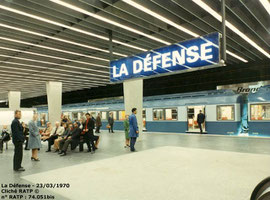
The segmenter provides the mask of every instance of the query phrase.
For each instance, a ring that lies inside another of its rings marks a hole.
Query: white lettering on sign
[[[159,54],[154,56],[153,57],[153,70],[156,70],[158,65],[161,63],[161,59],[160,61],[161,57],[161,55]]]
[[[199,45],[194,45],[187,48],[183,47],[180,49],[169,52],[158,53],[153,51],[152,53],[148,53],[145,58],[141,58],[135,59],[131,61],[132,65],[131,68],[127,68],[126,64],[124,63],[121,64],[120,68],[118,68],[119,72],[117,72],[117,67],[113,65],[113,77],[116,78],[129,75],[129,73],[134,74],[139,74],[143,72],[155,71],[159,67],[164,69],[179,65],[185,65],[188,63],[194,63],[200,60],[203,61],[207,61],[213,59],[214,56],[213,53],[214,44],[210,42],[206,42]]]
[[[128,73],[128,71],[125,63],[123,63],[120,68],[119,74],[117,74],[116,70],[116,66],[113,66],[113,77],[121,77],[124,73],[127,77]]]
[[[162,68],[166,68],[171,67],[171,62],[170,64],[171,59],[170,58],[171,52],[166,53],[162,54]]]
[[[133,63],[133,73],[136,74],[141,72],[143,68],[143,62],[140,60],[135,60]]]
[[[176,66],[178,64],[182,65],[185,64],[185,49],[181,49],[181,54],[179,54],[179,51],[173,51],[172,54],[172,66]]]
[[[212,44],[208,42],[201,45],[201,60],[208,60],[213,58],[213,55],[211,54],[208,53],[212,53],[212,48],[206,48],[213,45]],[[207,54],[209,55],[206,55]]]
[[[196,62],[199,58],[200,57],[197,51],[199,50],[198,46],[192,46],[187,49],[187,53],[186,53],[189,57],[187,58],[187,62],[192,63]]]

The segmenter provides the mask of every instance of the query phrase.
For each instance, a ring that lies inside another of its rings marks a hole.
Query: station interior
[[[0,199],[113,200],[270,200],[270,11],[270,0],[0,0]]]

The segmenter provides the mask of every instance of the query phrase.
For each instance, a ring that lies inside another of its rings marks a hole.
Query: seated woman
[[[62,126],[65,129],[63,135],[59,136],[58,138],[54,140],[54,146],[55,152],[59,152],[59,145],[60,141],[64,140],[64,138],[68,135],[72,128],[72,124],[63,123]]]
[[[43,132],[41,134],[41,139],[42,141],[46,141],[50,136],[52,130],[52,126],[50,122],[47,122],[47,126]]]
[[[0,153],[4,152],[3,151],[3,143],[9,141],[11,139],[10,134],[7,128],[7,125],[4,125],[2,131],[0,141]]]

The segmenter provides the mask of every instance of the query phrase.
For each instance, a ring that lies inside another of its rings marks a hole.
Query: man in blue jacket
[[[134,108],[132,109],[132,113],[129,118],[129,128],[130,144],[130,149],[133,153],[135,150],[134,145],[135,147],[136,140],[139,135],[139,133],[137,121],[136,114],[137,114],[137,110],[138,109]]]
[[[21,111],[17,110],[15,112],[15,118],[12,122],[11,126],[12,134],[12,140],[15,147],[14,151],[13,168],[16,171],[25,171],[25,169],[21,166],[23,155],[23,143],[24,141],[23,128],[19,120],[21,119]]]

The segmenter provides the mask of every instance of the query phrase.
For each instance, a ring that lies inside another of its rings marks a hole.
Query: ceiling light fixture
[[[168,42],[159,38],[153,36],[145,33],[141,31],[135,29],[131,27],[126,26],[122,24],[112,20],[108,18],[103,17],[94,13],[92,13],[88,11],[73,5],[68,3],[61,0],[50,0],[50,1],[58,4],[68,8],[84,14],[92,17],[105,22],[119,27],[124,29],[138,34],[144,36],[148,38],[156,41],[166,45],[170,45],[171,43]]]
[[[270,58],[270,54],[263,49],[256,43],[247,36],[242,32],[235,26],[232,24],[227,20],[226,21],[226,26],[238,35],[252,46],[255,48],[267,57]],[[214,17],[219,21],[221,22],[222,20],[222,18],[220,14],[219,14],[215,11],[209,6],[201,0],[191,0],[195,3],[210,14]]]
[[[6,6],[0,5],[0,9],[3,9],[11,12],[29,17],[34,19],[48,23],[68,29],[81,33],[94,37],[104,40],[109,41],[109,38],[104,36],[100,35],[87,31],[77,28],[63,24],[58,22],[41,17],[31,14],[25,12],[12,8]],[[115,43],[121,44],[121,45],[136,49],[142,51],[147,51],[146,49],[138,47],[137,46],[122,42],[118,40],[113,39],[112,41]]]

